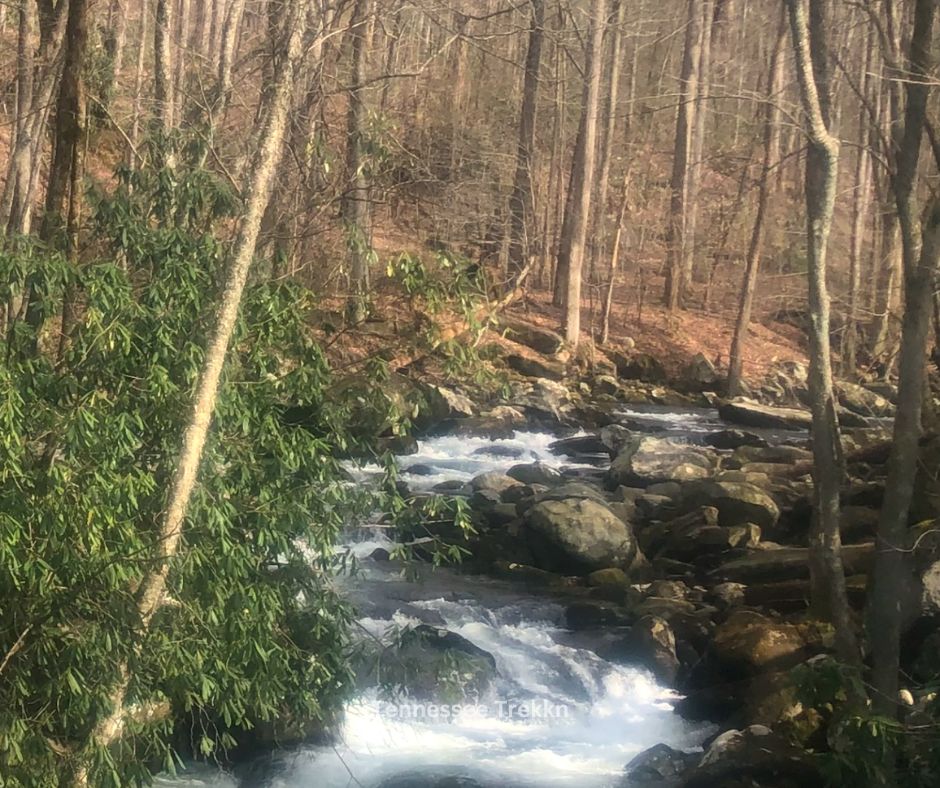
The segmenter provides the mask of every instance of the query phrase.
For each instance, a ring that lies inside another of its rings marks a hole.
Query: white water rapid
[[[621,785],[623,768],[634,755],[661,741],[679,749],[697,749],[709,728],[685,722],[672,711],[673,693],[658,686],[645,670],[606,662],[563,626],[563,605],[547,597],[534,596],[516,585],[425,567],[418,582],[405,582],[395,564],[368,560],[374,548],[390,545],[378,529],[346,547],[362,561],[362,572],[342,584],[362,615],[362,636],[383,638],[391,626],[425,623],[456,633],[492,655],[499,675],[484,695],[459,707],[388,703],[376,688],[365,688],[346,708],[345,721],[333,747],[309,747],[277,752],[230,775],[201,769],[158,781],[158,786],[230,788],[455,788],[459,786],[495,788],[608,788]],[[401,458],[401,467],[418,469],[401,477],[414,489],[428,489],[444,481],[467,481],[482,472],[538,460],[561,469],[572,464],[548,451],[552,435],[521,431],[510,441],[445,436],[422,442],[417,454]],[[668,429],[693,423],[664,414],[658,417]]]

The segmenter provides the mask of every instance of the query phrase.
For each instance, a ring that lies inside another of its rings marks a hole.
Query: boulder
[[[525,525],[531,541],[531,545],[541,567],[550,571],[569,570],[579,574],[610,567],[628,568],[637,554],[637,546],[631,528],[605,505],[591,499],[568,498],[560,500],[544,500],[528,510],[525,516]]]
[[[536,463],[516,465],[507,470],[506,475],[524,484],[531,485],[536,484],[548,486],[557,485],[563,481],[563,476],[559,471],[543,463],[537,462]]]
[[[726,731],[713,740],[697,765],[684,774],[678,784],[682,788],[729,788],[740,786],[751,788],[824,788],[826,783],[812,755],[774,733],[766,726],[754,725],[742,730]]]
[[[563,364],[549,360],[515,354],[512,354],[506,357],[506,363],[513,370],[526,377],[558,381],[563,380],[566,374],[566,370]]]
[[[569,499],[581,499],[592,500],[603,506],[608,506],[608,502],[603,492],[593,485],[580,481],[570,481],[543,491],[536,496],[534,503],[540,503],[544,501],[557,501]]]
[[[551,443],[548,448],[553,454],[573,457],[581,455],[609,455],[609,449],[599,435],[593,434],[585,434],[560,439]]]
[[[625,445],[611,465],[608,477],[612,485],[637,486],[648,486],[655,483],[671,481],[686,482],[710,477],[716,469],[717,459],[711,451],[669,439],[646,436],[636,436]]]
[[[610,653],[621,661],[628,663],[637,663],[650,670],[658,681],[668,686],[674,686],[679,668],[679,663],[676,653],[676,637],[670,625],[666,620],[656,616],[644,616],[634,623],[629,632],[621,642],[614,647]]]
[[[422,384],[420,387],[428,406],[422,411],[420,422],[415,425],[421,428],[431,426],[447,419],[473,417],[476,413],[476,406],[469,398],[449,388],[427,384]]]
[[[780,516],[779,508],[773,499],[761,489],[748,483],[716,480],[707,480],[684,485],[680,507],[680,511],[691,511],[706,506],[715,508],[718,512],[718,525],[728,527],[755,524],[765,530],[773,529]]]
[[[812,422],[812,417],[810,411],[804,409],[775,407],[761,404],[745,398],[738,398],[724,403],[719,406],[719,416],[728,423],[757,428],[791,430],[808,430]]]
[[[564,345],[564,340],[561,335],[553,331],[519,320],[502,318],[501,322],[505,330],[505,334],[508,339],[528,347],[544,355],[552,355],[558,352]]]
[[[895,408],[889,400],[877,393],[858,384],[846,381],[839,381],[835,387],[839,403],[847,410],[862,416],[889,417],[894,414]]]
[[[680,374],[680,381],[683,389],[694,391],[701,391],[709,388],[713,388],[721,381],[721,377],[713,362],[701,353],[697,353],[683,369]]]
[[[479,492],[486,491],[495,493],[500,497],[507,489],[522,485],[520,481],[498,471],[489,471],[474,477],[469,484],[474,492]]]
[[[831,644],[831,632],[812,624],[795,624],[777,620],[748,609],[735,610],[716,630],[709,648],[708,658],[728,680],[745,678],[772,670],[786,670],[819,653]]]
[[[630,617],[626,610],[615,604],[590,600],[571,603],[565,610],[565,621],[568,628],[575,631],[589,629],[627,626],[630,622]]]
[[[660,743],[635,756],[625,767],[624,777],[618,788],[677,788],[683,774],[698,761],[699,756],[682,752]]]

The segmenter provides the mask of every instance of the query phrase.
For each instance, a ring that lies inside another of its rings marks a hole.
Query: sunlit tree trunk
[[[173,127],[174,119],[175,100],[173,90],[173,74],[171,54],[172,8],[173,0],[156,0],[154,40],[154,91],[155,117],[160,128],[165,131]]]
[[[840,489],[844,474],[842,447],[833,386],[830,341],[830,306],[826,279],[827,251],[836,194],[839,144],[829,131],[830,91],[827,10],[826,0],[809,0],[809,21],[803,0],[787,0],[800,90],[809,142],[805,174],[809,307],[811,316],[809,390],[812,419],[812,444],[814,459],[814,515],[810,538],[810,559],[812,602],[815,612],[834,624],[838,654],[847,663],[858,664],[860,657],[849,609],[842,558],[840,526]]]
[[[592,195],[594,189],[598,115],[603,62],[602,58],[604,30],[607,22],[607,0],[594,0],[593,4],[585,66],[585,84],[582,113],[583,143],[583,156],[572,173],[570,189],[575,199],[568,199],[571,210],[571,232],[567,239],[564,255],[568,261],[566,297],[565,336],[571,347],[577,347],[580,337],[582,274]]]
[[[665,302],[670,311],[675,311],[680,307],[682,295],[682,271],[688,245],[688,187],[692,138],[695,110],[698,93],[698,71],[701,55],[701,0],[688,0],[688,19],[680,79],[673,158],[670,205],[666,239],[666,267]]]

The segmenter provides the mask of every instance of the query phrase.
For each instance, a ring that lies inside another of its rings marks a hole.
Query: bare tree
[[[525,68],[523,91],[523,101],[520,116],[515,178],[509,205],[510,226],[509,269],[511,279],[515,280],[523,270],[535,248],[533,236],[535,228],[535,212],[532,188],[532,173],[535,148],[535,134],[545,16],[544,0],[530,0],[531,10],[531,22]],[[510,291],[514,285],[510,282]]]
[[[701,58],[701,25],[703,17],[700,8],[701,0],[688,0],[688,19],[680,79],[679,102],[676,115],[676,129],[674,147],[669,218],[667,225],[665,302],[671,311],[675,311],[680,307],[682,296],[683,267],[688,251],[688,220],[690,161],[695,110],[698,94],[698,74]]]
[[[568,260],[565,327],[566,339],[572,347],[576,347],[580,339],[582,272],[593,188],[594,188],[598,116],[603,63],[602,58],[604,32],[607,20],[607,0],[593,0],[592,13],[585,65],[585,82],[582,115],[584,154],[580,161],[575,162],[569,189],[574,196],[569,202],[571,209],[571,232],[567,239],[563,238],[564,254]]]
[[[898,403],[884,499],[879,517],[874,589],[871,606],[874,707],[884,714],[896,714],[903,594],[907,573],[908,520],[917,465],[927,358],[927,349],[940,256],[940,202],[935,199],[921,228],[917,197],[918,167],[925,126],[932,63],[931,50],[936,3],[932,0],[916,0],[908,66],[902,74],[907,100],[902,119],[899,98],[892,100],[895,133],[892,181],[901,232],[905,284],[903,324],[899,366]]]
[[[777,102],[783,85],[783,46],[786,33],[786,21],[782,19],[776,41],[773,47],[768,75],[767,98],[763,108],[764,121],[763,136],[763,158],[754,223],[748,248],[745,269],[733,339],[729,355],[729,369],[727,387],[729,396],[736,396],[741,392],[743,380],[743,363],[744,347],[747,340],[764,239],[767,214],[772,185],[772,171],[778,160],[780,151],[780,114]]]
[[[809,145],[806,156],[805,183],[807,226],[809,305],[811,317],[809,382],[814,463],[814,518],[810,540],[810,561],[813,605],[818,614],[832,622],[835,628],[838,654],[846,663],[857,664],[860,656],[849,609],[842,559],[840,525],[840,489],[843,476],[843,455],[833,386],[830,341],[830,307],[826,277],[827,251],[835,199],[840,142],[829,131],[831,93],[829,67],[827,8],[825,0],[809,0],[809,21],[803,0],[787,0],[800,90]]]

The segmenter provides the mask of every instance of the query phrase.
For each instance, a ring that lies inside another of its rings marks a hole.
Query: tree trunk
[[[829,131],[830,91],[825,0],[809,0],[809,23],[802,0],[787,0],[795,54],[798,79],[809,139],[805,176],[807,219],[809,307],[811,316],[809,390],[812,415],[812,440],[814,460],[814,519],[810,540],[811,591],[814,611],[834,624],[837,652],[843,661],[856,666],[860,658],[847,598],[841,550],[840,517],[840,489],[843,476],[843,458],[832,376],[830,340],[829,299],[826,278],[826,256],[836,193],[839,144]]]
[[[710,0],[702,0],[702,23],[700,37],[697,88],[694,110],[694,123],[692,132],[686,202],[686,222],[685,241],[682,247],[680,304],[691,291],[692,281],[697,249],[697,238],[699,207],[699,191],[704,164],[703,158],[708,110],[708,100],[711,59],[712,26],[714,14],[714,3]]]
[[[687,235],[688,187],[692,133],[694,125],[695,104],[698,96],[698,69],[701,57],[701,21],[700,0],[688,0],[688,19],[680,79],[679,98],[676,120],[669,217],[667,226],[665,302],[671,312],[679,308],[682,296],[682,269],[687,250],[688,239]]]
[[[133,149],[130,153],[129,159],[131,168],[136,166],[136,157],[135,153],[139,148],[140,143],[141,115],[141,107],[143,95],[143,82],[145,70],[149,19],[150,15],[146,3],[141,8],[141,13],[139,37],[140,42],[135,69],[135,80],[134,84],[132,122],[130,137]]]
[[[208,344],[204,364],[198,383],[190,421],[184,433],[178,464],[170,487],[165,514],[156,539],[149,572],[143,577],[137,597],[140,638],[146,634],[154,615],[163,603],[168,574],[179,550],[187,510],[195,486],[202,454],[212,419],[227,351],[238,317],[242,295],[254,255],[261,221],[269,200],[285,134],[293,87],[294,74],[302,54],[307,11],[305,2],[286,3],[287,12],[285,57],[279,61],[274,91],[264,96],[268,104],[262,143],[256,153],[245,193],[251,196],[239,232],[219,307],[217,323]],[[132,678],[127,663],[121,666],[119,679],[110,693],[111,709],[96,722],[90,738],[95,748],[105,749],[121,736],[127,710],[126,702]],[[94,754],[86,751],[75,775],[74,784],[82,788],[93,782],[88,770]]]
[[[525,68],[522,109],[520,119],[515,178],[509,205],[510,229],[509,258],[509,280],[508,290],[512,290],[519,275],[528,263],[530,256],[537,250],[538,244],[534,236],[536,226],[534,202],[532,188],[532,174],[536,141],[535,133],[545,12],[544,0],[531,0],[531,23]]]
[[[756,213],[749,245],[734,334],[729,356],[729,369],[727,388],[729,397],[741,394],[743,379],[743,356],[748,334],[763,244],[768,206],[772,185],[772,171],[780,156],[780,115],[777,102],[783,87],[783,46],[786,35],[786,20],[782,19],[776,41],[773,48],[768,76],[767,101],[764,107],[763,152],[763,161],[758,193]]]
[[[34,78],[33,38],[36,22],[32,0],[21,0],[18,16],[17,62],[16,81],[16,114],[14,121],[10,155],[3,198],[2,224],[8,236],[24,233],[27,229],[29,183],[31,175],[31,161],[32,142],[29,132],[29,117],[33,106]]]
[[[156,0],[154,43],[154,93],[155,115],[159,128],[165,132],[173,127],[175,101],[173,92],[171,48],[170,43],[172,28],[172,0]]]
[[[566,251],[568,263],[565,332],[568,343],[573,347],[577,347],[580,337],[580,327],[582,272],[592,194],[594,186],[597,133],[597,120],[602,72],[602,60],[604,29],[607,21],[607,0],[594,0],[585,66],[585,82],[582,116],[584,154],[579,167],[572,172],[571,189],[576,199],[568,201],[572,206],[571,232]]]
[[[218,83],[219,117],[224,118],[230,100],[232,88],[232,70],[237,48],[238,39],[245,7],[245,0],[233,0],[226,18],[222,35],[218,74]]]
[[[346,123],[346,165],[349,182],[348,190],[343,200],[343,216],[345,225],[349,258],[349,292],[347,306],[347,315],[352,323],[359,323],[366,318],[369,292],[369,265],[372,254],[371,243],[370,189],[365,166],[364,136],[365,108],[363,97],[363,86],[366,80],[365,67],[365,46],[366,24],[370,12],[368,0],[356,0],[349,34],[351,38],[351,76]]]
[[[623,27],[626,15],[627,3],[623,0],[617,0],[607,59],[604,67],[608,89],[604,99],[603,116],[603,124],[600,129],[599,158],[597,169],[597,180],[596,199],[593,205],[590,240],[591,263],[590,267],[592,283],[596,281],[597,262],[607,251],[607,221],[608,195],[613,145],[619,118],[618,114],[619,92],[623,60]]]
[[[860,319],[860,305],[861,271],[865,232],[871,193],[870,172],[871,160],[870,151],[865,148],[868,141],[866,131],[868,116],[868,108],[862,102],[859,107],[858,120],[860,135],[860,144],[856,153],[855,184],[853,199],[853,218],[850,245],[848,308],[844,328],[842,356],[842,372],[845,379],[857,378],[858,323]],[[861,59],[860,79],[859,86],[865,96],[869,95],[868,87],[873,51],[874,37],[869,35],[868,45]]]
[[[940,258],[940,201],[935,200],[921,232],[917,200],[918,164],[926,118],[935,4],[934,0],[916,0],[909,61],[905,82],[907,101],[903,119],[895,115],[895,158],[892,182],[901,230],[905,284],[905,298],[899,368],[898,403],[888,467],[888,477],[879,518],[874,585],[871,606],[871,640],[875,710],[882,714],[896,716],[902,615],[901,606],[906,579],[908,520],[917,466],[926,370],[928,334],[930,330],[933,295]]]

